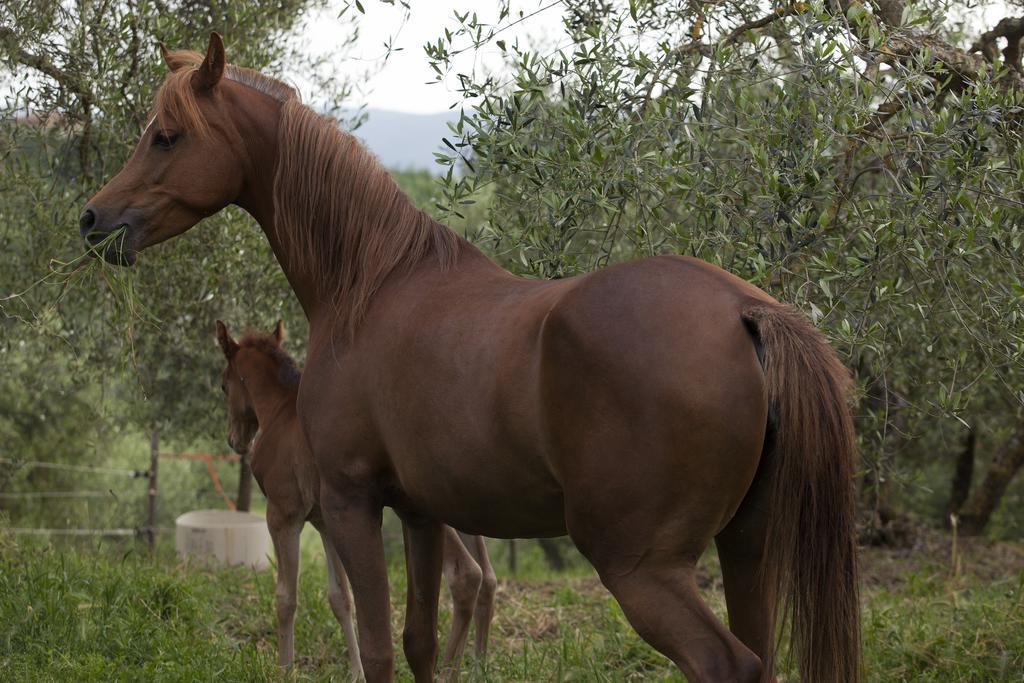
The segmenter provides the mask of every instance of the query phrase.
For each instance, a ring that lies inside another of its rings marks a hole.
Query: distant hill
[[[397,170],[424,169],[438,174],[443,169],[435,163],[433,153],[443,148],[442,138],[451,135],[446,123],[458,120],[458,111],[451,111],[434,114],[414,114],[384,110],[370,109],[365,123],[354,131],[378,157],[386,167]]]

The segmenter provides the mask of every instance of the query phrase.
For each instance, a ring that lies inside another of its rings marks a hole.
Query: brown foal
[[[361,660],[368,681],[393,679],[388,587],[381,527],[382,507],[392,506],[404,521],[409,589],[403,647],[417,681],[431,680],[437,653],[437,604],[446,524],[494,537],[571,536],[642,637],[672,660],[691,681],[772,681],[777,634],[785,617],[799,674],[810,683],[855,683],[860,678],[860,631],[853,488],[857,457],[847,399],[851,378],[823,337],[803,316],[732,274],[697,259],[663,255],[556,281],[527,280],[510,275],[468,242],[414,207],[372,155],[332,120],[304,106],[289,86],[250,70],[227,65],[222,40],[213,33],[206,53],[164,52],[170,71],[155,100],[154,118],[125,167],[89,201],[79,221],[83,238],[112,262],[132,264],[140,251],[182,233],[228,204],[239,204],[258,221],[310,322],[309,354],[297,398],[297,414],[320,475],[320,500],[325,526],[354,586]],[[727,630],[698,594],[694,564],[713,539],[721,560],[729,618]]]
[[[301,374],[295,362],[282,348],[285,331],[280,320],[271,334],[249,331],[236,342],[221,321],[217,321],[216,337],[227,361],[221,380],[229,411],[229,444],[239,455],[249,458],[253,474],[267,501],[267,520],[277,559],[277,605],[279,665],[290,668],[294,659],[294,616],[297,604],[300,534],[307,521],[321,534],[327,563],[329,604],[343,630],[349,650],[352,678],[363,679],[346,573],[325,529],[319,503],[319,477],[294,410]],[[471,622],[475,621],[477,659],[484,660],[493,611],[496,580],[482,536],[465,536],[473,552],[467,549],[460,534],[448,526],[445,530],[444,572],[453,600],[452,630],[444,656],[443,671],[453,672],[462,656]]]

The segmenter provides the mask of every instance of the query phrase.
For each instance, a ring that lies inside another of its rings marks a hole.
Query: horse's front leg
[[[437,630],[438,604],[444,545],[443,525],[436,521],[413,515],[402,515],[408,587],[406,617],[403,638],[403,645],[407,660],[417,682],[432,681],[437,657],[438,645]]]
[[[326,478],[321,481],[321,509],[330,539],[342,561],[352,587],[356,608],[360,657],[366,681],[370,683],[388,683],[394,679],[393,650],[390,630],[389,601],[389,589],[381,528],[382,504],[379,496],[372,486],[331,484]]]
[[[349,588],[349,582],[340,558],[327,534],[326,530],[320,530],[325,552],[328,580],[328,599],[332,610],[342,629],[349,650],[350,666],[350,679],[356,681],[364,679],[355,629],[353,602]]]

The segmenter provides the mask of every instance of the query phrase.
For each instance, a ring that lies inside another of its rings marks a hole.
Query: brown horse
[[[237,343],[221,321],[217,321],[217,339],[227,361],[221,380],[229,411],[229,445],[239,454],[250,459],[253,474],[267,501],[267,520],[277,559],[277,606],[279,665],[290,668],[294,658],[294,616],[297,603],[297,584],[299,569],[299,537],[306,522],[310,522],[321,535],[327,560],[329,604],[343,630],[349,649],[352,677],[363,678],[346,573],[325,529],[319,503],[319,478],[296,415],[295,405],[301,374],[294,360],[283,350],[284,329],[281,321],[269,335],[249,330]],[[468,550],[459,534],[450,527],[445,527],[444,573],[453,599],[452,632],[446,648],[443,669],[452,673],[461,658],[471,622],[476,621],[476,650],[478,659],[483,660],[493,611],[495,578],[482,536],[467,537],[474,552]]]
[[[369,681],[393,678],[387,579],[380,526],[383,505],[392,506],[407,524],[409,587],[403,648],[418,681],[431,679],[437,649],[436,621],[444,522],[464,531],[499,537],[539,537],[569,533],[643,638],[677,664],[691,681],[772,680],[776,623],[790,617],[794,656],[804,681],[849,683],[860,678],[857,564],[853,524],[855,447],[847,401],[850,377],[824,339],[801,315],[743,280],[696,259],[664,255],[556,281],[525,280],[504,271],[467,242],[414,207],[375,159],[333,121],[302,105],[290,87],[250,70],[227,65],[222,41],[213,34],[205,56],[187,52],[165,53],[170,71],[155,100],[154,117],[127,166],[89,201],[79,226],[90,245],[121,227],[122,235],[103,254],[111,261],[133,263],[139,251],[179,234],[231,202],[242,207],[260,223],[310,322],[309,354],[298,397],[298,413],[319,470],[324,519],[354,588],[362,663]],[[725,628],[702,601],[695,580],[695,563],[713,538],[722,563],[730,629]]]

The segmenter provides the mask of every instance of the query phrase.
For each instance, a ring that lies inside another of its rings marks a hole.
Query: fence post
[[[242,456],[239,461],[239,481],[238,490],[236,498],[236,510],[240,512],[249,512],[251,503],[253,475],[248,460],[248,456]]]
[[[150,436],[151,458],[149,474],[147,531],[150,553],[155,549],[157,480],[159,456],[159,428],[153,424]]]

